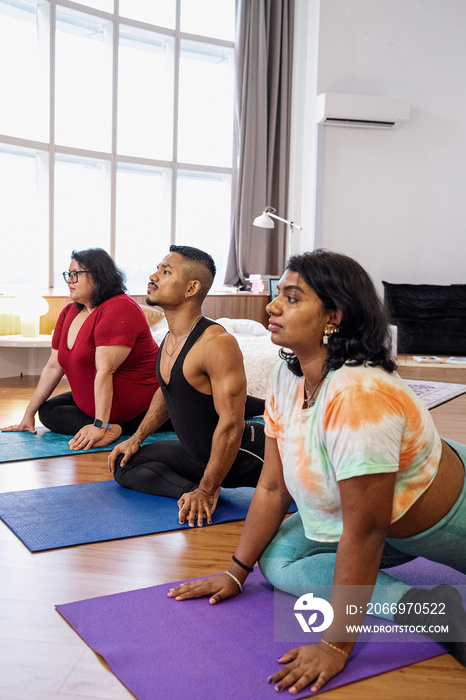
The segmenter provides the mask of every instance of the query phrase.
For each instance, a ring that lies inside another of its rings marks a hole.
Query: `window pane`
[[[80,0],[81,4],[103,11],[110,13],[113,13],[114,9],[114,4],[113,0]]]
[[[228,167],[232,166],[233,114],[233,49],[225,49],[192,42],[182,42],[180,65],[179,122],[178,157],[180,162]]]
[[[217,273],[214,285],[218,287],[223,285],[229,245],[230,233],[231,181],[230,176],[218,176],[201,173],[180,172],[178,179],[177,202],[177,220],[176,243],[182,245],[191,245],[206,251],[214,258],[217,268]]]
[[[130,18],[159,26],[173,29],[175,26],[175,14],[176,4],[175,0],[120,0],[119,7],[120,16]]]
[[[167,58],[168,46],[164,38],[148,33],[135,33],[122,30],[120,34],[119,61],[118,118],[118,152],[122,154],[164,160],[171,160],[172,152],[173,78],[169,70]]]
[[[54,261],[54,284],[59,287],[65,287],[61,272],[68,269],[72,249],[82,250],[91,247],[101,247],[110,251],[109,218],[109,181],[108,166],[99,161],[72,159],[57,157],[55,168],[55,238]]]
[[[230,41],[234,41],[235,35],[235,0],[181,0],[181,31]]]
[[[48,108],[48,87],[40,79],[46,76],[46,65],[39,61],[38,46],[37,8],[34,4],[26,2],[16,3],[0,2],[0,92],[1,98],[0,121],[0,133],[41,141],[47,140],[48,120],[46,112]]]
[[[0,278],[4,286],[25,285],[43,287],[48,287],[47,271],[48,267],[48,238],[46,225],[40,214],[37,190],[37,157],[35,153],[12,153],[3,148],[0,152],[0,176],[1,188],[0,227],[3,243],[0,259]]]
[[[60,11],[57,13],[56,38],[56,140],[57,144],[93,150],[109,152],[111,148],[111,93],[112,81],[111,58],[111,29],[98,24],[92,17],[85,18],[81,15]]]
[[[149,275],[155,271],[158,263],[168,252],[170,241],[169,210],[170,202],[168,176],[160,170],[137,170],[120,166],[117,175],[117,227],[116,262],[125,271],[129,289],[146,290]]]

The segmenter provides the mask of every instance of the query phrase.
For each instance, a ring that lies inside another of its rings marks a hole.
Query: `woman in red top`
[[[96,248],[82,251],[73,251],[69,271],[62,273],[68,284],[71,301],[61,312],[53,334],[51,355],[20,424],[2,429],[8,431],[35,430],[35,415],[38,410],[41,423],[54,432],[71,435],[70,448],[74,450],[104,446],[115,440],[121,433],[132,434],[140,423],[158,386],[155,367],[158,348],[153,339],[143,311],[126,293],[123,275],[106,251]],[[65,373],[72,391],[49,398]]]

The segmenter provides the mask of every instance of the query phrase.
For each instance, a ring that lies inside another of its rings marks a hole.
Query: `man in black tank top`
[[[202,316],[201,307],[215,276],[215,265],[211,255],[187,246],[171,246],[169,252],[149,280],[147,304],[160,306],[164,309],[169,329],[159,349],[156,368],[160,387],[155,394],[145,417],[134,435],[115,447],[109,458],[109,467],[119,485],[141,492],[172,497],[178,500],[180,523],[203,526],[204,517],[210,525],[221,487],[256,486],[262,468],[265,438],[263,423],[246,419],[263,414],[264,401],[247,395],[243,358],[236,340],[217,323]],[[145,438],[163,425],[169,418],[178,438],[142,446]]]

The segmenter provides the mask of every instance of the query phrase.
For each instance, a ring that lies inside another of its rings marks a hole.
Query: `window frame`
[[[175,29],[157,26],[129,18],[119,16],[119,0],[114,0],[114,10],[112,14],[69,0],[32,0],[37,5],[38,21],[40,27],[39,50],[43,71],[48,73],[48,92],[46,96],[49,106],[48,142],[38,141],[0,133],[0,144],[19,151],[26,149],[41,154],[43,162],[47,164],[48,174],[38,186],[38,197],[42,200],[41,205],[48,213],[48,287],[54,289],[54,238],[55,158],[60,155],[101,161],[108,166],[110,177],[110,213],[109,217],[110,235],[110,255],[115,258],[117,250],[117,224],[116,220],[117,202],[117,173],[119,164],[144,168],[162,169],[171,172],[169,192],[170,243],[176,243],[177,185],[178,171],[192,171],[200,174],[227,175],[233,184],[237,158],[233,136],[233,118],[231,127],[232,131],[233,155],[231,166],[227,167],[178,162],[178,141],[180,54],[182,41],[211,45],[235,51],[235,42],[182,32],[180,28],[181,14],[181,0],[176,0],[176,20]],[[94,20],[99,20],[108,24],[111,35],[111,111],[111,151],[103,152],[57,144],[55,138],[55,114],[56,14],[62,9],[72,11]],[[172,160],[164,160],[119,154],[117,150],[119,25],[132,29],[167,36],[173,43],[173,115]]]

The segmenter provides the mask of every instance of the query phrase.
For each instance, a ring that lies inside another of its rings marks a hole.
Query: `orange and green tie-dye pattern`
[[[338,541],[342,532],[342,523],[338,481],[364,474],[387,472],[397,472],[392,515],[392,522],[400,518],[429,486],[436,473],[441,454],[441,441],[427,408],[396,373],[390,374],[379,368],[344,366],[327,376],[314,407],[303,410],[304,392],[304,380],[292,374],[283,362],[274,369],[266,403],[265,416],[266,434],[276,439],[282,460],[286,484],[299,509],[308,538],[324,541]]]

